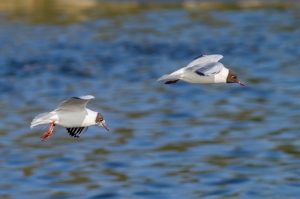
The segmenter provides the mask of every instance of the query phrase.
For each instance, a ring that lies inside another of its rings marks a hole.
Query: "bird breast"
[[[95,125],[95,123],[96,113],[90,110],[87,109],[83,111],[58,111],[57,113],[58,119],[57,124],[64,127],[81,127]]]
[[[183,74],[181,79],[185,81],[190,83],[201,84],[205,84],[214,83],[214,76],[199,76],[201,75],[194,73],[196,72],[189,71],[185,71],[185,73]]]

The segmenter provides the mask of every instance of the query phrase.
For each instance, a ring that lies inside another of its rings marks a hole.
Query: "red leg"
[[[171,80],[166,82],[165,84],[174,84],[178,82],[180,80],[178,79],[176,80]]]
[[[54,120],[51,124],[51,125],[48,131],[46,132],[41,136],[42,140],[43,141],[50,137],[51,136],[55,126]]]

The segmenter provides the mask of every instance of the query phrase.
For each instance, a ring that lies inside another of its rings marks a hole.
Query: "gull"
[[[66,128],[68,132],[71,136],[79,138],[79,136],[85,132],[88,128],[90,126],[94,125],[98,126],[102,126],[109,131],[108,127],[107,127],[103,116],[98,112],[86,108],[86,104],[92,99],[94,99],[94,97],[90,95],[75,97],[69,98],[61,103],[56,109],[50,112],[42,113],[36,116],[31,123],[31,128],[47,126],[50,124],[50,127],[41,137],[43,141],[51,136],[55,126],[58,125]]]
[[[244,84],[239,80],[237,76],[233,71],[226,68],[223,64],[218,61],[224,57],[221,55],[215,54],[213,55],[202,55],[198,57],[191,62],[185,67],[178,70],[170,74],[161,76],[157,81],[170,80],[164,83],[167,84],[174,84],[181,80],[191,83],[198,84],[222,83],[237,83],[244,87]]]

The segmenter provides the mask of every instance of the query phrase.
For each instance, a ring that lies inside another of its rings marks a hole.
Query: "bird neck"
[[[87,115],[85,119],[85,123],[88,123],[90,125],[95,125],[96,123],[95,121],[97,116],[97,112],[91,110],[86,108],[87,114]]]
[[[225,67],[223,67],[219,73],[215,75],[214,83],[226,83],[227,78],[229,73],[229,69],[228,69]]]

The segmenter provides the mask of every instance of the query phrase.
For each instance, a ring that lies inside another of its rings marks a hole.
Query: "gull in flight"
[[[243,86],[245,85],[239,80],[237,76],[233,71],[226,68],[222,63],[218,62],[224,56],[215,54],[216,55],[201,55],[191,62],[185,67],[178,70],[170,74],[164,75],[157,80],[158,81],[169,80],[164,83],[167,84],[174,84],[181,80],[191,83],[198,84],[222,83],[237,83]]]
[[[48,126],[50,123],[50,128],[41,137],[43,141],[50,137],[56,125],[61,125],[59,126],[65,127],[70,135],[77,138],[87,130],[89,126],[95,125],[98,126],[103,126],[107,130],[109,130],[105,122],[103,115],[90,109],[86,108],[86,104],[92,99],[94,99],[94,97],[90,95],[75,97],[69,98],[61,103],[56,109],[50,112],[42,113],[34,118],[31,124],[31,128],[38,127]]]

